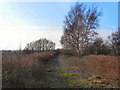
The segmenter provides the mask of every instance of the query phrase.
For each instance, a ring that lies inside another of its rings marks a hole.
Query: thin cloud
[[[109,36],[113,33],[111,32],[115,32],[115,30],[114,29],[110,30],[101,29],[99,30],[95,30],[103,40],[106,40],[104,41],[108,40],[108,36]]]
[[[56,48],[60,48],[61,46],[59,41],[63,31],[62,32],[61,27],[48,27],[40,26],[42,27],[36,26],[14,26],[16,27],[11,26],[9,27],[0,27],[0,31],[1,33],[0,37],[0,41],[4,40],[5,43],[0,45],[0,49],[6,49],[7,46],[7,49],[18,49],[21,42],[22,49],[24,49],[25,45],[30,42],[33,41],[37,40],[41,38],[46,38],[56,43]],[[10,45],[6,44],[10,41],[12,41],[8,44]]]

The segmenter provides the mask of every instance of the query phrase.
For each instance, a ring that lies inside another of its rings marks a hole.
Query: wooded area
[[[64,23],[64,33],[62,37],[61,38],[61,43],[64,49],[71,50],[79,55],[97,54],[110,55],[118,55],[120,54],[119,49],[120,51],[120,30],[116,31],[117,32],[112,33],[112,35],[108,37],[109,39],[107,43],[103,42],[105,41],[101,39],[103,38],[100,38],[97,32],[95,32],[95,28],[96,30],[98,26],[99,28],[99,20],[102,15],[102,12],[100,11],[98,11],[97,6],[91,6],[90,8],[86,8],[87,6],[83,4],[77,3],[72,7],[71,6],[71,10],[70,10],[65,18]]]

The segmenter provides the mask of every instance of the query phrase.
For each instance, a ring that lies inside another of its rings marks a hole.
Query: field
[[[99,56],[94,55],[90,55],[85,57],[88,61],[86,63],[86,65],[90,68],[95,70],[101,73],[106,73],[106,77],[114,80],[118,80],[118,58],[120,57],[115,56],[111,56],[97,55]]]
[[[2,69],[4,70],[2,72],[3,88],[49,88],[118,88],[118,56],[114,56],[94,55],[90,55],[82,57],[79,57],[71,55],[67,55],[59,53],[55,51],[47,51],[43,52],[30,54],[27,54],[7,52],[3,52],[2,61],[3,65]]]
[[[64,2],[60,0],[59,2],[54,1],[36,2],[31,2],[27,0],[21,3],[21,1],[17,2],[13,2],[8,2],[0,3],[0,28],[1,32],[0,45],[0,61],[2,61],[0,65],[1,72],[0,73],[0,86],[3,90],[7,88],[42,88],[84,88],[87,90],[87,88],[103,88],[109,88],[120,89],[120,73],[119,69],[120,67],[118,59],[120,58],[120,28],[118,25],[118,6],[120,6],[120,3],[116,2],[92,2],[84,2],[86,1],[81,2],[80,0],[71,2]]]
[[[72,56],[68,56],[62,55],[64,56],[61,56],[64,61],[65,64],[63,70],[64,71],[63,76],[68,77],[68,80],[70,87],[79,87],[77,88],[81,87],[92,88],[90,87],[99,88],[113,88],[118,87],[118,56],[110,56],[96,55],[92,55],[86,56],[82,58],[80,58]]]
[[[5,54],[3,51],[2,64],[3,62],[2,72],[3,78],[2,76],[3,82],[3,88],[6,87],[6,88],[13,87],[19,87],[23,88],[28,87],[26,88],[35,87],[36,83],[36,79],[37,77],[35,76],[41,77],[44,73],[44,62],[46,62],[48,58],[49,59],[55,56],[56,53],[53,51],[49,52],[48,50],[48,52],[36,53],[27,55],[27,54],[25,55],[16,53],[10,54],[5,52]]]

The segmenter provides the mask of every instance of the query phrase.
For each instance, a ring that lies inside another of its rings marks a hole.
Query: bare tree
[[[76,51],[79,55],[82,54],[83,48],[84,50],[84,45],[88,45],[90,40],[92,40],[92,37],[97,34],[94,30],[95,29],[99,26],[99,17],[101,16],[101,12],[98,12],[97,7],[93,6],[91,7],[93,8],[87,8],[84,4],[80,4],[79,2],[75,4],[68,13],[66,17],[65,16],[64,25],[64,33],[62,37],[61,38],[61,43],[63,47],[64,48]]]
[[[104,42],[102,38],[98,37],[88,46],[88,47],[84,49],[84,54],[86,55],[91,54],[104,55],[110,55],[111,53],[111,49],[109,44]]]
[[[33,52],[37,51],[37,52],[49,50],[54,50],[55,48],[55,43],[51,42],[53,41],[48,40],[45,38],[41,39],[40,39],[34,42],[29,42],[31,43],[27,44],[24,50],[27,50]]]
[[[117,29],[119,30],[111,34],[112,35],[108,37],[112,44],[111,47],[112,45],[113,54],[118,55],[120,55],[120,29]]]

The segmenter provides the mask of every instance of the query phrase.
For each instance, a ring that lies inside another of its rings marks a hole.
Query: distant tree
[[[37,52],[49,50],[54,50],[55,48],[55,43],[51,42],[53,41],[48,40],[45,38],[41,39],[40,39],[36,41],[28,43],[25,48],[24,50],[30,52],[35,52],[36,51]]]
[[[113,54],[118,55],[120,55],[120,29],[119,27],[118,31],[115,32],[111,34],[112,35],[108,37],[112,44],[113,45],[111,45],[113,50]]]
[[[102,39],[102,38],[99,37],[95,39],[94,42],[89,45],[89,47],[86,47],[84,50],[84,54],[92,54],[101,55],[99,54],[103,55],[106,55],[111,54],[111,50],[109,45],[105,44]]]
[[[88,46],[90,41],[91,41],[94,36],[98,34],[93,30],[96,29],[99,25],[99,17],[102,15],[100,14],[102,13],[98,12],[97,7],[93,6],[92,8],[85,8],[87,7],[83,4],[80,4],[79,2],[75,4],[68,13],[66,17],[65,16],[64,25],[64,33],[62,37],[61,38],[61,43],[63,47],[63,48],[76,51],[80,56],[83,52],[84,46],[86,45]]]

